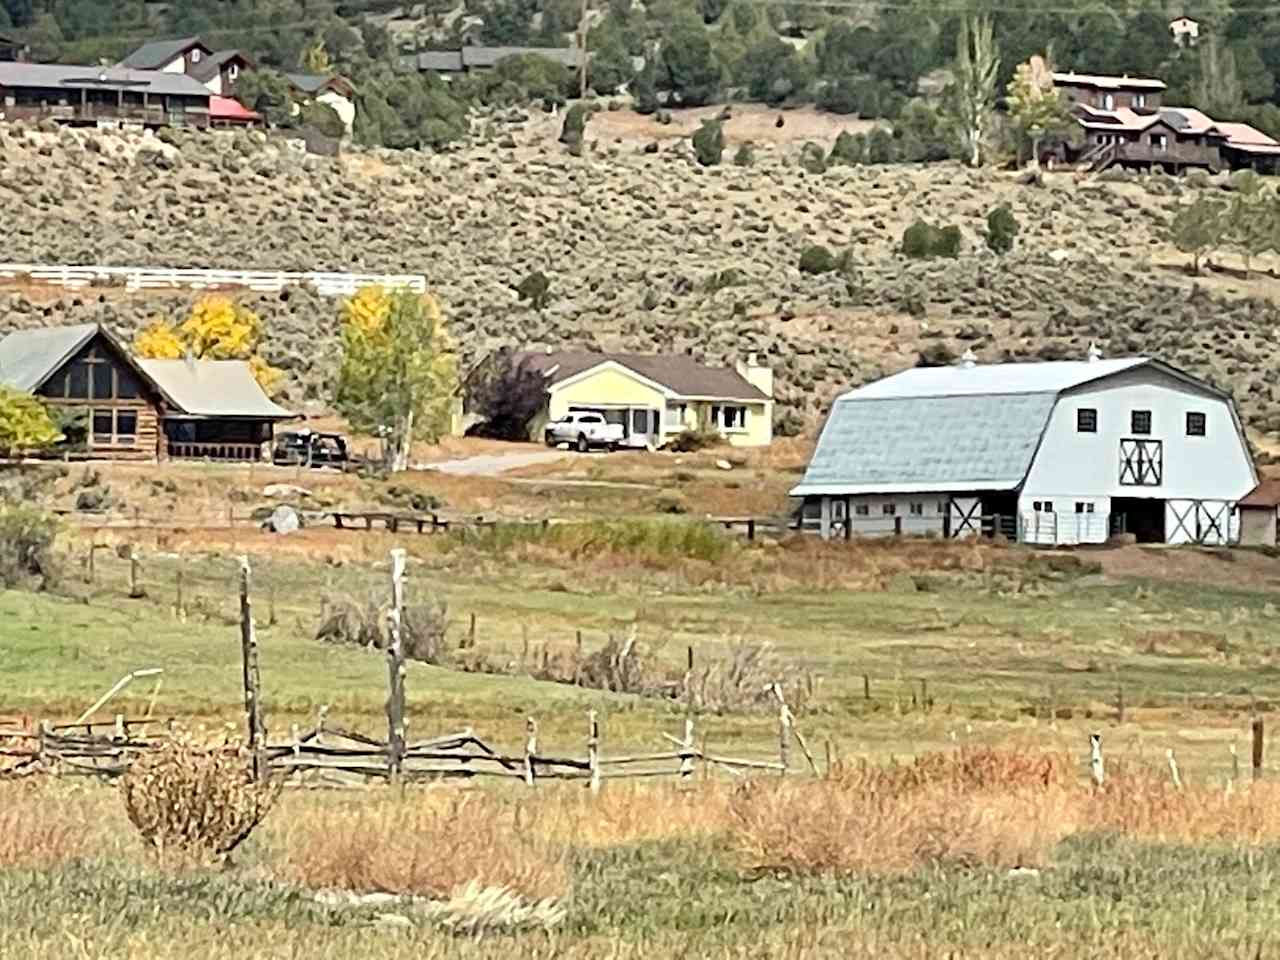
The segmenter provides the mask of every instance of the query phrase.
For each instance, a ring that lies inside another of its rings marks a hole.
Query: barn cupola
[[[966,369],[976,367],[977,362],[977,358],[971,348],[965,350],[965,352],[961,357],[960,367]]]
[[[1097,345],[1095,341],[1091,341],[1088,350],[1087,357],[1089,362],[1096,362],[1102,359],[1103,354]]]

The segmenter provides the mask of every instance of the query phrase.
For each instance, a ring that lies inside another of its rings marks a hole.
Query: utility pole
[[[588,32],[588,0],[582,0],[578,33],[579,69],[579,93],[580,99],[585,99],[588,79],[587,64]]]

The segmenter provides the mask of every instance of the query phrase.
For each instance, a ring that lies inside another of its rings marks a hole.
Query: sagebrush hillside
[[[1163,178],[1107,179],[1051,173],[1042,185],[1025,185],[1013,175],[951,165],[830,166],[820,173],[798,143],[757,142],[753,166],[735,166],[732,123],[723,166],[699,166],[688,143],[651,119],[605,110],[588,123],[583,157],[573,157],[554,142],[558,120],[519,112],[478,119],[470,145],[447,153],[360,151],[336,160],[302,156],[257,134],[137,135],[10,126],[0,131],[0,210],[6,261],[263,269],[422,272],[442,299],[466,366],[497,346],[579,346],[631,351],[680,350],[717,362],[758,351],[774,364],[782,407],[812,421],[841,389],[926,359],[945,362],[970,348],[982,359],[1083,357],[1094,339],[1107,354],[1152,353],[1233,390],[1254,427],[1280,430],[1272,355],[1277,316],[1270,273],[1187,275],[1183,257],[1160,239],[1174,207],[1197,189],[1221,189]],[[243,297],[267,321],[270,359],[289,373],[291,399],[325,398],[337,364],[337,304],[302,291]],[[0,291],[0,327],[101,320],[127,336],[155,315],[181,313],[191,295],[133,295],[121,290],[46,293],[25,288]],[[960,228],[963,249],[957,259],[909,260],[898,252],[903,229],[917,219]],[[1012,254],[997,258],[983,243],[987,213],[999,203],[1009,204],[1021,226]],[[549,278],[549,302],[539,311],[520,299],[515,288],[535,270]],[[839,268],[819,275],[800,271],[801,256],[812,245],[827,246]],[[792,130],[802,122],[800,111],[786,114]]]

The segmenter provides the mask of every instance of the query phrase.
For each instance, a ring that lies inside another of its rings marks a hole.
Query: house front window
[[[1081,408],[1077,410],[1077,432],[1082,433],[1097,433],[1097,412],[1096,408]]]
[[[1134,106],[1137,108],[1145,108],[1146,104],[1146,98],[1145,94],[1140,93],[1135,95],[1134,100]]]
[[[711,409],[711,418],[712,426],[725,432],[744,432],[747,427],[747,411],[745,406],[733,405],[713,405]]]
[[[1133,410],[1131,413],[1131,433],[1138,435],[1147,435],[1151,434],[1152,428],[1152,414],[1150,410]]]
[[[677,430],[684,428],[687,408],[685,404],[673,404],[669,403],[666,407],[665,412],[665,424],[668,429]]]
[[[1156,152],[1164,152],[1167,150],[1168,142],[1167,134],[1154,134],[1150,137],[1153,148]]]
[[[1115,109],[1115,100],[1113,94],[1108,93],[1103,96],[1103,108],[1109,111]]]
[[[1206,435],[1206,414],[1202,412],[1187,412],[1186,417],[1186,435],[1202,437]]]
[[[90,420],[92,431],[92,442],[94,446],[110,446],[121,447],[134,446],[136,442],[138,415],[136,410],[101,408],[95,408],[90,411]]]

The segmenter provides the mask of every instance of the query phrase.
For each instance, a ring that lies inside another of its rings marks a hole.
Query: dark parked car
[[[331,466],[341,468],[349,461],[349,456],[346,438],[340,435],[301,430],[284,432],[277,436],[272,458],[275,465],[298,465],[314,467]]]

